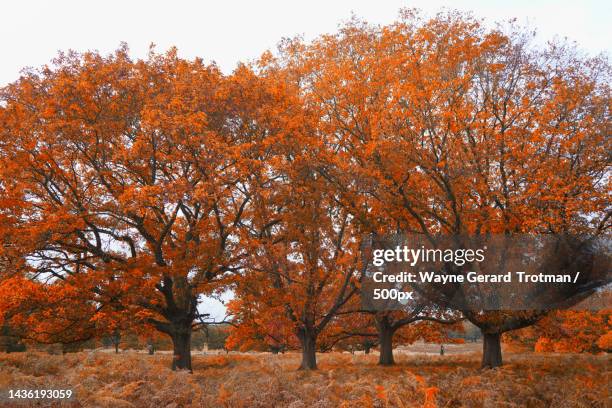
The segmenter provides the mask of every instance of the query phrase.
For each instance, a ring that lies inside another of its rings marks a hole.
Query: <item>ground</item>
[[[0,354],[0,389],[5,399],[7,389],[72,389],[76,396],[71,402],[53,405],[47,402],[31,406],[159,407],[371,407],[610,407],[612,402],[610,395],[611,364],[609,355],[593,355],[506,353],[506,364],[502,369],[484,370],[479,369],[479,353],[470,351],[478,345],[466,345],[458,348],[448,347],[446,356],[433,354],[440,348],[422,346],[398,352],[396,367],[377,367],[375,354],[326,353],[318,355],[320,369],[315,372],[296,371],[300,356],[297,352],[275,355],[265,353],[243,354],[194,355],[194,374],[169,370],[171,356],[162,352],[154,355],[126,351],[118,354],[96,351],[88,351],[63,355],[51,355],[39,352]]]

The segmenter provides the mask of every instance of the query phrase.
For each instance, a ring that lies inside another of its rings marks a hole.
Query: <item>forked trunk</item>
[[[192,373],[191,352],[191,326],[184,327],[172,334],[173,350],[172,370],[188,370]]]
[[[482,368],[493,368],[498,367],[502,365],[501,338],[501,333],[483,333],[483,347]]]
[[[300,365],[299,370],[317,370],[316,353],[316,334],[309,330],[303,329],[298,330],[298,337],[300,341],[302,349],[302,360]]]

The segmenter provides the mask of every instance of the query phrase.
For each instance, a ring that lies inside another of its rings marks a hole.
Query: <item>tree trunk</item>
[[[302,361],[299,370],[317,370],[316,353],[316,334],[311,330],[303,329],[303,328],[298,331],[298,337],[300,341],[302,349]]]
[[[498,367],[502,365],[501,338],[501,333],[483,333],[483,347],[482,368],[493,368]]]
[[[192,373],[191,354],[191,331],[192,333],[191,325],[190,325],[175,331],[171,336],[173,344],[173,353],[172,370],[188,370]]]
[[[115,350],[115,354],[118,354],[119,352],[119,347],[121,339],[121,337],[120,332],[116,329],[115,328],[113,335],[113,342]]]
[[[386,325],[379,325],[379,347],[380,351],[379,360],[379,365],[387,366],[394,365],[393,348],[393,340],[394,330],[390,326]]]
[[[192,325],[197,314],[198,298],[192,294],[192,286],[189,282],[187,276],[170,276],[164,275],[161,283],[156,285],[157,290],[163,295],[166,305],[161,308],[161,313],[168,321],[159,321],[150,318],[150,322],[154,325],[156,329],[170,336],[173,344],[173,357],[171,366],[172,370],[187,370],[192,373],[191,348]],[[164,266],[162,261],[157,260],[158,266]]]

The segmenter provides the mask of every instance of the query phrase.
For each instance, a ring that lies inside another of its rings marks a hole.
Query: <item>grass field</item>
[[[98,351],[90,351],[60,355],[52,355],[36,352],[0,354],[0,388],[4,394],[7,389],[72,389],[76,396],[72,401],[27,403],[13,406],[160,407],[429,407],[610,407],[611,362],[609,355],[506,354],[506,365],[500,369],[480,371],[478,353],[456,353],[443,356],[402,351],[396,354],[396,367],[377,367],[375,355],[337,353],[319,354],[319,370],[315,372],[296,371],[300,356],[297,352],[275,355],[265,353],[251,354],[194,355],[194,374],[172,371],[168,368],[171,356],[165,353],[152,356],[143,353],[123,352],[117,355]]]

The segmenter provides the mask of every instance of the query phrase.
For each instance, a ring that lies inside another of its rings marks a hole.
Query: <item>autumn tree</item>
[[[249,250],[244,264],[245,275],[238,280],[236,292],[243,305],[241,316],[247,317],[247,312],[268,329],[267,336],[271,339],[274,331],[281,333],[288,327],[299,342],[302,352],[301,369],[316,369],[317,340],[350,299],[356,294],[360,268],[359,235],[350,212],[338,204],[335,189],[316,170],[317,163],[324,159],[327,148],[318,136],[312,121],[317,119],[300,98],[298,84],[269,62],[269,55],[265,55],[259,63],[258,74],[265,89],[273,89],[273,95],[284,95],[282,100],[271,105],[264,99],[244,112],[243,123],[249,123],[253,133],[260,135],[257,151],[250,152],[252,174],[249,184],[252,198],[242,223],[241,241]],[[272,80],[275,85],[265,85]]]
[[[248,307],[256,305],[262,307],[256,313],[269,315],[264,320],[289,321],[294,335],[299,340],[302,351],[301,369],[316,369],[317,340],[351,297],[355,296],[360,273],[359,245],[350,214],[334,203],[334,193],[326,184],[325,180],[310,169],[310,160],[301,156],[302,152],[288,152],[286,159],[287,167],[283,169],[276,183],[253,194],[253,215],[248,226],[251,242],[255,242],[246,267],[248,278],[241,280],[241,292],[247,292],[258,300]],[[298,145],[297,150],[304,146]]]
[[[3,255],[13,260],[15,268],[3,274],[3,300],[9,292],[18,298],[8,307],[26,303],[10,316],[20,323],[27,321],[31,337],[46,341],[94,328],[96,320],[127,312],[134,323],[145,322],[171,337],[174,347],[173,368],[191,370],[190,343],[192,327],[199,319],[199,295],[213,293],[235,269],[241,253],[232,237],[250,197],[242,187],[238,136],[233,131],[223,100],[223,77],[214,65],[207,66],[200,60],[188,61],[178,58],[174,49],[160,56],[152,51],[147,60],[131,61],[125,47],[106,57],[95,53],[61,54],[52,65],[28,72],[1,91],[0,139],[2,206],[0,213],[12,221],[2,223]],[[47,323],[49,314],[56,319]]]
[[[587,233],[595,236],[609,230],[611,224],[610,191],[609,87],[610,67],[604,57],[586,58],[565,44],[554,43],[538,48],[531,45],[531,34],[512,25],[486,30],[478,20],[456,13],[445,13],[426,21],[411,11],[404,11],[399,22],[381,28],[358,21],[351,21],[335,35],[322,36],[309,45],[295,39],[284,45],[279,64],[301,80],[303,97],[320,110],[319,130],[335,149],[335,162],[317,170],[334,185],[343,202],[361,222],[391,218],[398,231],[428,235],[529,234]],[[544,316],[546,311],[464,311],[465,316],[484,332],[483,368],[501,365],[500,333],[531,325]]]
[[[436,307],[427,307],[422,304],[413,309],[410,313],[394,311],[379,312],[375,313],[375,325],[378,335],[378,344],[380,353],[379,365],[394,365],[393,350],[394,344],[410,344],[418,340],[423,340],[429,342],[436,342],[449,341],[448,332],[452,329],[460,329],[457,323],[461,320],[460,314],[449,311],[441,311]]]
[[[378,28],[353,19],[336,34],[322,36],[308,45],[297,39],[283,41],[278,57],[267,53],[251,67],[242,66],[225,78],[214,65],[180,59],[173,50],[161,56],[152,52],[146,60],[132,62],[125,47],[107,57],[94,53],[60,55],[53,65],[30,71],[0,91],[0,259],[10,264],[0,276],[1,323],[22,330],[35,340],[71,342],[96,337],[122,324],[149,324],[172,338],[174,349],[173,368],[191,369],[190,346],[193,325],[206,324],[198,308],[199,297],[233,287],[243,302],[236,304],[241,317],[278,332],[289,324],[303,351],[302,368],[316,369],[317,339],[336,328],[349,303],[358,293],[365,268],[360,252],[363,235],[402,232],[426,235],[605,234],[611,226],[610,191],[610,67],[604,57],[586,58],[565,44],[554,43],[538,48],[530,44],[530,33],[511,25],[488,30],[472,17],[446,12],[426,21],[409,10],[396,23]],[[500,334],[531,325],[544,317],[546,311],[470,310],[461,310],[484,334],[483,367],[501,365]]]

